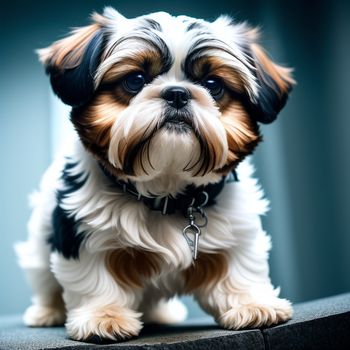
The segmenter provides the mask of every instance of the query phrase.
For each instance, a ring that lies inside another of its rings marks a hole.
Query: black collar
[[[183,193],[180,193],[174,197],[170,195],[161,197],[150,194],[149,196],[141,195],[130,181],[127,182],[119,179],[113,175],[100,164],[100,167],[105,175],[109,178],[114,185],[123,190],[123,192],[127,193],[133,196],[138,200],[143,202],[150,210],[160,211],[164,215],[174,214],[177,211],[182,212],[185,216],[189,207],[195,207],[193,208],[209,206],[215,204],[215,199],[223,189],[225,183],[238,181],[237,173],[234,169],[229,175],[225,176],[217,183],[210,183],[206,185],[202,185],[197,187],[193,184],[186,187]]]

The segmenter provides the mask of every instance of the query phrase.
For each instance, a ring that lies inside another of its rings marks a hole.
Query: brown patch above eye
[[[150,50],[146,51],[141,51],[129,56],[129,57],[121,59],[112,66],[103,76],[101,84],[106,84],[120,81],[124,77],[130,73],[135,72],[142,72],[151,79],[160,74],[164,70],[163,64],[163,60],[157,51]]]
[[[245,89],[244,82],[237,71],[232,67],[226,63],[223,59],[217,57],[203,56],[195,61],[191,66],[191,78],[195,81],[201,82],[209,77],[216,77],[223,81],[226,87],[238,93],[243,93]]]

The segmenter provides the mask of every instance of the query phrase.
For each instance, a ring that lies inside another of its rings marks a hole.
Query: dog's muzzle
[[[166,101],[166,105],[163,122],[168,128],[177,130],[178,131],[183,131],[193,127],[193,122],[189,107],[189,102],[191,98],[190,90],[180,86],[171,86],[164,89],[161,93],[161,97]]]

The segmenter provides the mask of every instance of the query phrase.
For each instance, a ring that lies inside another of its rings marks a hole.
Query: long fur
[[[205,311],[211,313],[223,327],[234,329],[272,324],[290,319],[292,311],[289,301],[277,298],[279,291],[270,284],[267,261],[270,241],[262,227],[259,216],[266,214],[268,203],[252,174],[253,170],[247,159],[261,139],[257,122],[271,122],[282,107],[293,82],[288,69],[275,65],[256,45],[258,33],[244,23],[238,25],[224,15],[212,23],[183,16],[173,17],[166,13],[157,13],[128,20],[110,7],[101,15],[93,15],[93,24],[39,52],[57,95],[72,106],[71,118],[78,136],[67,152],[55,160],[44,176],[39,189],[32,199],[33,212],[29,224],[29,239],[16,246],[21,267],[25,270],[34,292],[33,304],[24,315],[25,323],[32,326],[47,326],[65,323],[70,336],[77,340],[102,339],[117,340],[137,335],[145,322],[174,323],[186,318],[186,310],[174,296],[192,293]],[[217,204],[204,208],[209,222],[201,231],[198,260],[193,261],[192,253],[182,232],[188,222],[181,212],[163,216],[121,190],[111,178],[132,182],[139,194],[146,196],[175,196],[184,191],[188,185],[200,186],[221,181],[232,169],[236,169],[240,181],[227,184],[215,200]],[[184,110],[170,111],[161,93],[175,85],[187,89],[192,97]],[[125,77],[132,72],[142,72],[147,80],[145,85],[134,97],[125,88]],[[217,101],[203,84],[209,77],[215,77],[224,82],[224,94]],[[169,113],[187,122],[176,125],[166,121]]]

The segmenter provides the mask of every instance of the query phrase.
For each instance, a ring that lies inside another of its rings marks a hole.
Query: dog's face
[[[258,122],[269,123],[273,121],[284,104],[293,83],[289,69],[274,64],[257,44],[257,31],[244,24],[234,24],[228,17],[221,17],[212,23],[183,16],[173,17],[166,13],[157,13],[132,19],[127,19],[111,8],[106,8],[103,15],[93,14],[93,24],[76,30],[72,35],[39,52],[41,60],[46,66],[55,93],[66,103],[72,106],[71,118],[85,147],[114,175],[147,180],[164,173],[175,174],[185,179],[207,176],[221,176],[229,171],[254,149],[260,139]]]

